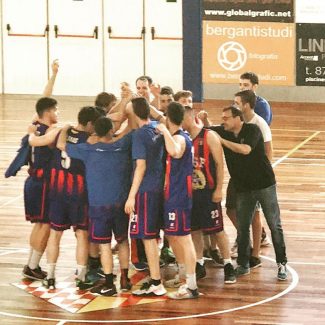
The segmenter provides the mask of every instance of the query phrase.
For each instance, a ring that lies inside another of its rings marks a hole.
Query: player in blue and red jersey
[[[50,162],[52,158],[52,149],[47,146],[41,147],[31,147],[29,159],[29,167],[28,171],[29,175],[25,182],[24,191],[24,198],[26,219],[34,224],[32,232],[30,236],[30,242],[31,250],[28,263],[24,266],[23,275],[26,277],[37,280],[46,278],[46,273],[42,271],[39,265],[40,260],[46,247],[50,230],[48,214],[48,197],[49,175]],[[36,106],[37,118],[33,124],[31,133],[37,132],[38,135],[43,135],[52,129],[57,122],[57,102],[54,98],[44,97],[37,101]]]
[[[158,296],[164,295],[167,292],[161,282],[158,248],[157,240],[162,222],[163,186],[163,163],[162,158],[164,150],[163,138],[161,134],[157,133],[156,129],[150,122],[150,109],[149,104],[145,98],[141,97],[132,99],[132,103],[136,124],[140,127],[133,132],[132,141],[132,158],[135,162],[135,166],[132,185],[125,207],[125,212],[130,215],[130,238],[142,239],[144,244],[150,272],[151,278],[150,282],[143,285],[141,289],[133,292],[134,295],[147,296],[151,295]]]
[[[59,254],[60,241],[64,230],[69,229],[72,225],[76,233],[77,243],[77,251],[76,255],[77,259],[77,286],[81,289],[85,289],[92,284],[86,282],[85,274],[87,270],[88,231],[88,205],[87,194],[84,177],[85,175],[84,165],[82,161],[70,158],[66,153],[56,148],[53,153],[53,158],[51,162],[49,189],[49,216],[51,228],[47,249],[47,262],[48,274],[46,279],[43,283],[46,287],[51,289],[55,288],[55,272],[56,264]],[[78,123],[77,127],[68,129],[67,142],[74,144],[86,142],[90,134],[94,132],[94,124],[97,118],[104,114],[104,110],[94,107],[83,107],[78,114]],[[57,145],[58,130],[54,130],[43,136],[30,136],[29,142],[33,145],[41,145],[52,144]]]
[[[183,126],[190,133],[193,143],[194,150],[193,173],[193,198],[192,219],[191,223],[192,231],[192,236],[196,251],[197,257],[196,272],[197,280],[206,276],[203,258],[203,240],[202,233],[207,234],[216,234],[216,239],[220,248],[224,261],[225,283],[232,283],[236,282],[234,269],[231,262],[228,238],[224,230],[221,203],[222,195],[223,173],[223,153],[221,144],[216,134],[212,131],[204,128],[201,124],[197,124],[194,110],[186,105]]]
[[[180,103],[172,102],[167,109],[167,127],[163,124],[158,124],[157,129],[161,131],[164,136],[167,153],[165,182],[164,199],[164,230],[170,244],[177,257],[177,261],[185,264],[186,274],[186,284],[182,285],[176,293],[172,293],[168,296],[173,299],[179,299],[198,298],[199,294],[197,289],[195,269],[196,265],[196,254],[191,235],[191,219],[192,197],[192,181],[193,165],[192,142],[189,136],[181,127],[184,116],[185,109]]]

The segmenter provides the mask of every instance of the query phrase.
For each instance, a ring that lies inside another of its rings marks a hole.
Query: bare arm
[[[185,149],[185,140],[183,136],[177,135],[172,136],[167,128],[164,124],[159,124],[158,123],[157,128],[163,135],[165,140],[165,146],[168,153],[174,158],[178,159],[182,157],[184,153]]]
[[[161,88],[159,84],[154,83],[150,86],[150,90],[154,98],[151,102],[150,104],[155,107],[155,108],[159,110],[160,106],[160,94]]]
[[[30,145],[35,147],[42,146],[47,146],[53,144],[57,135],[60,130],[59,128],[55,128],[50,130],[50,131],[45,134],[41,136],[36,135],[35,131],[29,127],[28,131],[29,135],[29,143]]]
[[[212,201],[217,203],[221,201],[222,199],[222,190],[224,174],[223,150],[221,143],[218,137],[215,133],[210,131],[208,134],[207,139],[207,143],[209,147],[209,149],[213,157],[216,168],[216,180],[217,184],[212,196]]]
[[[65,151],[66,149],[67,135],[67,131],[72,127],[69,125],[65,125],[62,129],[60,134],[58,138],[57,144],[57,148],[62,151]]]
[[[53,89],[58,71],[59,69],[59,65],[58,60],[54,60],[52,63],[51,67],[52,71],[52,74],[43,92],[43,96],[46,97],[51,97],[53,92]]]
[[[166,123],[166,118],[161,111],[160,111],[156,108],[154,106],[150,105],[150,115],[156,120],[161,123],[167,124]]]
[[[146,168],[146,160],[142,159],[137,159],[136,162],[136,168],[135,168],[133,180],[131,188],[129,194],[128,198],[125,204],[125,213],[129,214],[129,215],[133,213],[135,210],[135,198],[145,174]]]
[[[204,127],[209,127],[211,126],[211,122],[208,117],[208,113],[206,111],[202,110],[197,114],[197,116],[203,123]]]

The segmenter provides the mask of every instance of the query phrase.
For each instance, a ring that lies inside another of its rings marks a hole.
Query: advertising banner
[[[203,20],[234,21],[251,21],[274,22],[283,22],[287,23],[294,22],[294,9],[293,0],[203,0],[203,12],[202,14]]]
[[[325,19],[325,1],[323,0],[296,0],[296,23],[324,23]]]
[[[294,70],[295,40],[295,24],[270,23],[234,22],[216,21],[203,21],[203,82],[208,83],[237,83],[241,74],[248,71],[256,72],[262,84],[275,85],[294,85]]]
[[[296,84],[299,86],[305,85],[306,86],[325,86],[325,24],[297,24],[296,29]]]

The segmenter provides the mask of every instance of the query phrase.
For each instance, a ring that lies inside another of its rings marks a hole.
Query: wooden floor
[[[252,271],[250,275],[239,279],[235,285],[223,285],[223,270],[207,263],[207,277],[199,281],[199,287],[203,295],[198,300],[180,301],[169,300],[147,304],[81,313],[70,313],[42,299],[35,297],[12,285],[21,280],[21,271],[26,261],[28,252],[28,238],[31,228],[30,224],[24,221],[23,198],[23,184],[26,177],[26,170],[21,171],[17,177],[5,179],[3,175],[6,168],[13,157],[33,113],[37,96],[11,96],[0,96],[0,274],[0,324],[54,324],[126,322],[133,324],[144,322],[151,324],[319,324],[325,324],[325,105],[289,104],[273,103],[274,119],[272,125],[274,148],[274,166],[277,178],[279,199],[286,240],[290,274],[289,281],[279,283],[276,279],[276,271],[273,248],[263,249],[263,267]],[[75,243],[73,234],[70,230],[64,236],[58,270],[58,276],[69,277],[74,273],[74,251]],[[58,97],[61,122],[75,121],[79,107],[92,103],[93,98]],[[221,108],[229,103],[208,101],[203,106],[208,110],[214,122],[220,122]],[[227,230],[232,243],[235,233],[225,216]],[[41,263],[45,267],[45,259]]]

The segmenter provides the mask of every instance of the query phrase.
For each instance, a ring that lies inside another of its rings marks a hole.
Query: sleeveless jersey
[[[67,197],[77,197],[84,196],[85,192],[85,167],[82,161],[77,159],[71,158],[64,152],[56,148],[54,151],[54,157],[52,161],[50,175],[50,197],[61,194]],[[84,143],[88,140],[89,134],[83,131],[79,131],[72,128],[67,131],[67,143],[75,144]],[[59,134],[56,140],[57,141]]]
[[[216,174],[216,170],[214,160],[207,143],[207,137],[209,130],[203,128],[197,136],[193,140],[194,153],[193,170],[193,175],[192,186],[193,190],[204,190],[208,189],[213,190],[216,186],[216,180],[215,182]]]
[[[166,164],[165,185],[164,191],[165,201],[165,206],[175,208],[180,208],[191,209],[192,205],[192,181],[193,165],[192,142],[188,134],[182,130],[178,130],[174,135],[180,135],[184,137],[186,145],[184,153],[182,157],[178,159],[174,158],[167,154]]]
[[[53,150],[47,146],[41,146],[39,147],[32,147],[30,153],[28,161],[29,163],[29,167],[28,172],[30,176],[38,178],[48,177],[48,174],[50,166],[50,162],[52,158],[53,154]],[[32,123],[37,126],[37,131],[40,136],[44,135],[49,127],[49,126],[39,122]]]

